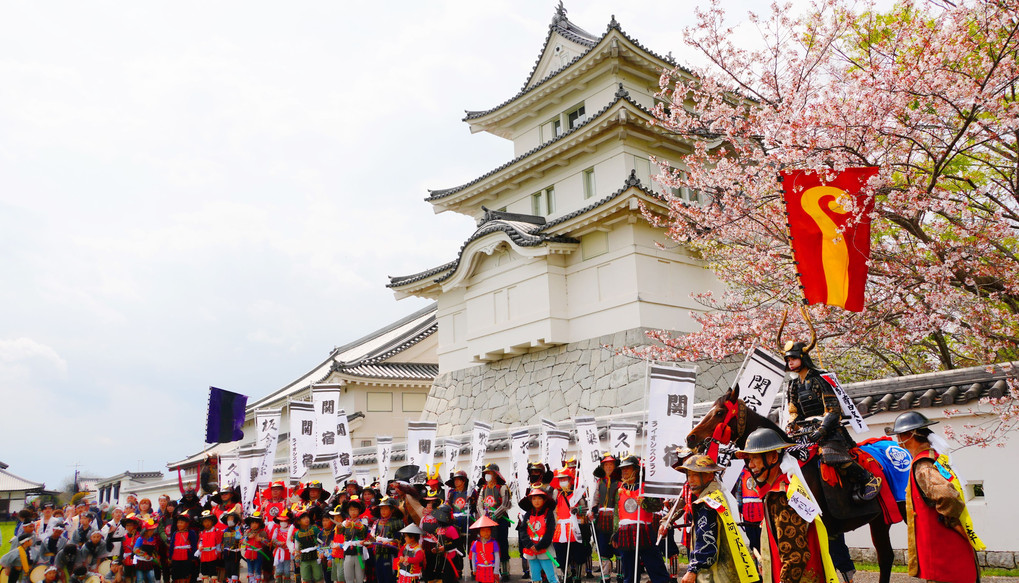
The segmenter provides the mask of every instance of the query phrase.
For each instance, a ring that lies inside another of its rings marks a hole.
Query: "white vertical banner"
[[[755,348],[747,357],[738,381],[740,399],[752,410],[763,416],[767,417],[781,391],[785,373],[785,363],[771,353],[760,348]],[[734,446],[719,449],[718,464],[726,468],[721,477],[721,482],[725,491],[731,491],[742,471],[744,463],[733,459]]]
[[[548,432],[558,429],[557,424],[550,420],[542,418],[540,421],[539,442],[539,448],[538,453],[540,462],[547,463],[554,468],[558,466],[549,459],[549,447]]]
[[[437,423],[429,421],[407,421],[407,464],[418,466],[420,472],[426,472],[428,467],[433,464],[434,458],[435,441],[437,430]]]
[[[255,420],[258,446],[264,449],[265,453],[259,463],[258,485],[262,487],[268,486],[272,480],[281,422],[282,409],[261,409],[255,411]]]
[[[370,486],[371,482],[370,470],[366,468],[357,468],[354,472],[354,476],[360,486],[365,487]]]
[[[636,434],[639,423],[614,421],[609,425],[609,448],[617,458],[622,458],[631,455],[637,455],[636,442]]]
[[[580,452],[578,469],[580,482],[577,486],[577,490],[587,487],[589,501],[595,499],[595,489],[597,482],[593,475],[593,470],[599,466],[601,456],[599,449],[600,441],[597,426],[594,417],[576,417],[575,422],[577,433],[577,441]]]
[[[444,462],[448,472],[451,474],[455,472],[460,450],[463,444],[459,440],[455,440],[447,437],[444,441]]]
[[[258,486],[259,472],[261,461],[265,454],[265,450],[260,447],[255,447],[240,448],[239,455],[241,501],[245,514],[250,513],[253,509],[252,503]]]
[[[290,481],[298,481],[303,478],[312,465],[315,455],[315,412],[313,402],[292,401],[288,404],[290,417]]]
[[[785,363],[774,355],[759,348],[755,348],[740,376],[738,383],[740,387],[740,398],[746,403],[748,407],[761,415],[766,417],[772,408],[781,389],[785,374]]]
[[[471,454],[471,491],[472,493],[482,477],[483,466],[487,449],[488,440],[492,429],[492,425],[475,420],[472,433]]]
[[[316,449],[316,461],[331,461],[337,455],[337,439],[336,430],[338,403],[340,392],[338,388],[322,388],[313,386],[311,392],[315,409]]]
[[[221,491],[240,485],[241,479],[241,475],[239,461],[238,448],[219,456],[218,471],[218,484]]]
[[[334,481],[338,484],[353,474],[353,459],[352,444],[349,429],[348,419],[344,409],[338,409],[336,416],[336,449],[337,455],[336,460],[333,464]]]
[[[389,477],[389,472],[391,460],[392,446],[393,437],[389,436],[376,436],[376,448],[378,467],[378,478],[383,488],[386,487]]]
[[[692,428],[696,373],[693,369],[655,363],[648,368],[648,419],[645,431],[647,452],[645,462],[646,474],[645,495],[653,497],[676,497],[682,493],[681,474],[672,469],[671,465],[676,449],[684,445],[686,437]]]
[[[866,432],[869,428],[856,406],[852,400],[841,386],[835,373],[826,372],[820,376],[832,386],[834,392],[840,403],[843,414],[849,418],[849,421],[855,433],[860,434]]]
[[[530,435],[528,429],[518,429],[511,432],[511,446],[510,457],[512,466],[511,471],[505,478],[515,481],[518,500],[525,498],[528,485],[528,476],[527,472],[528,456],[528,443],[530,440]]]
[[[547,463],[554,469],[563,467],[563,463],[566,458],[566,453],[569,446],[570,434],[570,430],[554,429],[547,430]]]

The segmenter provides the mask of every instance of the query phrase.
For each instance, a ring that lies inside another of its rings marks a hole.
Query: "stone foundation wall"
[[[1009,569],[1015,569],[1019,563],[1019,551],[977,551],[978,564],[982,567]],[[872,563],[877,563],[876,549],[864,547],[849,547],[850,555],[853,560]],[[906,549],[894,549],[894,564],[899,565],[907,565]]]
[[[495,426],[537,424],[542,417],[555,421],[562,421],[585,415],[601,416],[643,410],[646,362],[617,353],[615,349],[650,345],[645,328],[637,328],[469,368],[440,374],[433,383],[421,419],[437,421],[439,435],[452,435],[471,432],[473,420],[491,422]],[[700,363],[696,397],[698,401],[716,398],[730,385],[740,362]]]

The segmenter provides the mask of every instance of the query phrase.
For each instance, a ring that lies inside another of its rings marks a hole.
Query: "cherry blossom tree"
[[[766,48],[751,50],[738,47],[718,3],[698,13],[699,27],[687,32],[687,40],[715,65],[698,73],[695,82],[682,82],[679,71],[662,76],[664,104],[657,107],[658,124],[692,140],[695,152],[686,158],[685,172],[662,177],[669,186],[699,189],[711,202],[700,206],[672,200],[668,235],[699,252],[729,287],[723,297],[701,297],[712,310],[700,317],[704,332],[671,340],[669,345],[684,357],[717,358],[745,351],[755,338],[773,336],[783,309],[800,301],[783,212],[778,169],[806,167],[830,176],[848,166],[873,165],[882,170],[869,187],[878,200],[872,218],[873,248],[866,310],[858,314],[820,307],[810,309],[822,337],[824,355],[868,378],[885,372],[906,373],[1010,360],[1019,354],[1019,177],[1017,170],[1019,106],[1015,100],[1019,29],[1017,0],[951,5],[901,3],[888,14],[854,13],[838,0],[819,3],[812,14],[794,18],[787,7],[774,5],[770,18],[751,17],[761,31]]]
[[[655,335],[671,358],[720,359],[744,353],[756,341],[772,347],[783,310],[801,304],[777,174],[782,169],[811,169],[829,178],[850,166],[879,166],[867,189],[877,199],[871,218],[872,248],[865,310],[859,314],[819,305],[808,308],[821,342],[815,354],[848,381],[1012,361],[1019,358],[1019,110],[1016,94],[1019,74],[1019,0],[903,1],[886,13],[853,9],[842,0],[819,0],[807,15],[793,16],[790,6],[773,5],[769,16],[749,16],[762,37],[761,49],[744,48],[717,1],[697,13],[698,26],[686,31],[686,42],[705,56],[712,65],[690,77],[677,70],[663,73],[656,123],[693,142],[681,173],[662,165],[662,184],[697,189],[708,202],[697,206],[673,198],[665,225],[671,238],[702,256],[726,286],[725,294],[698,296],[708,310],[697,316],[703,331],[683,336]],[[786,337],[805,339],[806,327],[794,308]],[[992,404],[1015,418],[1015,402]]]

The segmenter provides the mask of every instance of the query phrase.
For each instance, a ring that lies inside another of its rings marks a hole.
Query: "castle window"
[[[584,105],[583,103],[566,112],[567,124],[570,130],[584,122],[586,118]]]
[[[548,216],[555,212],[555,196],[554,187],[549,187],[532,195],[531,200],[532,214],[539,216]]]
[[[366,409],[370,412],[389,412],[393,411],[393,393],[389,392],[366,392]]]
[[[583,176],[584,198],[587,199],[593,197],[595,194],[595,183],[594,168],[590,168],[583,171],[582,178]]]

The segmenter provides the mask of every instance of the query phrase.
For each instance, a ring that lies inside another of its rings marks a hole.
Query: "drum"
[[[48,568],[48,565],[38,565],[32,569],[29,574],[29,580],[33,583],[39,583],[43,581],[45,573]]]
[[[102,579],[99,575],[91,574],[85,581],[85,583],[102,583]]]
[[[111,571],[112,558],[106,558],[100,561],[95,571],[100,575],[104,577]]]

